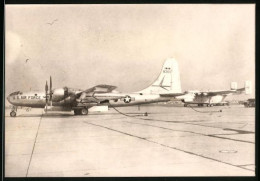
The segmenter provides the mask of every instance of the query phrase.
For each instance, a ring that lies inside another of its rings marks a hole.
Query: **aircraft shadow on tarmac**
[[[43,114],[22,114],[17,116],[17,118],[22,117],[44,117],[57,118],[74,117],[80,117],[78,118],[85,117],[99,116],[114,115],[122,115],[118,113],[91,113],[87,115],[77,115],[71,114],[67,113],[69,114],[59,113],[49,113],[45,114],[45,113]],[[133,116],[144,116],[142,115],[146,113],[144,113],[125,113],[125,114]],[[148,115],[151,114],[165,114],[163,113],[148,113]],[[9,115],[8,117],[10,117]]]

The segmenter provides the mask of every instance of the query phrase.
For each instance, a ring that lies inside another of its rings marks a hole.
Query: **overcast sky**
[[[109,84],[117,86],[119,91],[138,91],[150,85],[157,77],[161,70],[161,66],[166,58],[173,57],[179,62],[182,90],[213,90],[230,89],[230,81],[238,81],[238,87],[244,87],[244,80],[251,80],[254,89],[255,73],[255,5],[157,5],[112,5],[9,5],[5,6],[6,47],[5,45],[6,90],[7,94],[17,90],[27,91],[31,89],[44,91],[45,81],[52,75],[54,88],[66,86],[85,89],[98,84]]]

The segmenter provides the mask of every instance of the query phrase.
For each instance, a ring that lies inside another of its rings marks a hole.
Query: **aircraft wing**
[[[184,95],[187,93],[163,93],[165,94],[160,94],[161,97],[174,97]]]
[[[240,93],[244,91],[245,89],[246,88],[242,88],[240,89],[234,90],[230,90],[216,91],[202,92],[197,93],[198,95],[211,96],[222,95],[226,95],[236,93]]]
[[[100,93],[107,93],[111,92],[118,87],[115,86],[102,84],[100,85],[98,85],[84,91],[82,92],[89,93],[93,93],[91,92]]]
[[[112,100],[116,100],[126,97],[121,95],[115,96],[116,95],[111,96],[107,95],[109,96],[95,97],[94,93],[93,95],[85,94],[84,92],[78,100],[77,98],[77,102],[86,103],[106,103],[104,102]]]
[[[92,103],[101,103],[105,101],[114,100],[116,100],[124,97],[125,96],[119,95],[117,95],[112,93],[111,95],[107,94],[103,96],[95,97],[95,93],[109,93],[113,91],[113,90],[117,88],[116,86],[101,84],[103,85],[98,85],[96,86],[81,92],[79,92],[79,99],[78,97],[77,102]]]
[[[217,91],[203,92],[204,95],[212,96],[219,95],[226,95],[232,93],[236,92],[234,91],[236,90],[226,90],[224,91]]]

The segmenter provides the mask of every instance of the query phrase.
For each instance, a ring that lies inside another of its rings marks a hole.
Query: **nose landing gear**
[[[12,106],[10,114],[11,117],[16,117],[17,107],[16,106]]]

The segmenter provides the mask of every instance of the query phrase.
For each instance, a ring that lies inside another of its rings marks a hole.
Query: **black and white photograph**
[[[5,9],[5,57],[4,137],[4,177],[170,177],[255,176],[255,19],[255,4],[6,4]]]

